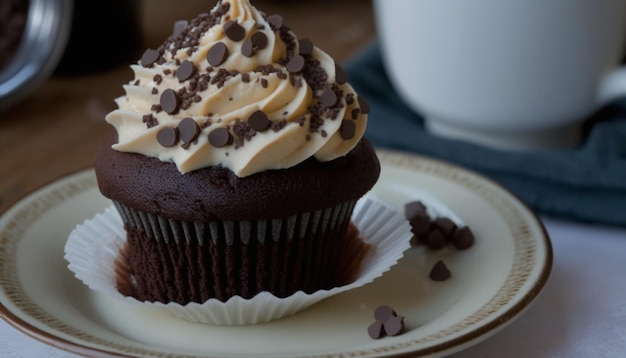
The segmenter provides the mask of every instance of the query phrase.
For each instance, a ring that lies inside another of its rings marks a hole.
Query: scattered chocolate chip
[[[336,64],[335,65],[335,79],[338,84],[344,84],[349,81],[349,77],[346,71],[340,66]]]
[[[404,317],[402,316],[397,316],[395,317],[391,317],[384,321],[383,324],[383,328],[385,333],[390,336],[394,336],[398,335],[403,332],[404,328]]]
[[[420,236],[427,233],[429,231],[431,222],[430,218],[426,212],[416,212],[409,220],[409,225],[410,223],[412,233],[417,236]]]
[[[433,224],[437,230],[439,230],[443,235],[446,239],[450,240],[452,236],[452,235],[456,229],[456,224],[450,219],[446,217],[438,217],[434,222]]]
[[[384,321],[391,317],[393,317],[397,316],[395,310],[391,307],[387,305],[381,305],[376,308],[374,312],[374,317],[376,321]]]
[[[383,329],[383,322],[379,321],[375,321],[369,326],[368,327],[367,332],[368,330],[368,335],[373,339],[378,339],[384,336],[385,334],[384,330]]]
[[[200,129],[196,122],[193,118],[186,117],[179,123],[177,127],[179,133],[180,139],[184,142],[182,143],[188,144],[196,140],[200,133]]]
[[[361,96],[358,96],[357,101],[358,99],[359,106],[361,110],[361,113],[366,114],[370,112],[370,107],[366,100]]]
[[[264,88],[267,88],[268,87],[268,83],[267,79],[261,79],[260,84],[261,82],[261,86]]]
[[[252,35],[251,39],[253,44],[256,49],[264,49],[266,48],[268,44],[268,40],[266,35],[262,32],[257,32]]]
[[[253,129],[260,132],[267,130],[271,126],[271,122],[266,114],[262,110],[257,110],[250,115],[247,119],[248,125]]]
[[[214,66],[218,66],[225,62],[229,55],[229,51],[227,46],[221,42],[217,42],[207,53],[207,59],[210,65]]]
[[[405,217],[408,221],[409,220],[415,215],[419,213],[426,213],[426,208],[424,204],[420,201],[413,201],[406,203],[404,207]]]
[[[330,88],[326,88],[320,97],[320,102],[324,107],[329,108],[335,106],[338,102],[338,97],[336,93]]]
[[[440,231],[435,229],[428,232],[423,238],[423,242],[431,249],[435,250],[439,250],[446,246],[447,242],[444,236]]]
[[[247,38],[243,43],[241,52],[244,56],[249,57],[253,57],[256,53],[256,51],[253,42],[251,38]]]
[[[313,42],[309,39],[308,38],[304,38],[299,40],[299,54],[302,55],[308,55],[312,53],[314,48]]]
[[[143,54],[140,63],[143,67],[149,67],[153,65],[161,56],[161,54],[158,50],[152,49],[147,49]]]
[[[286,67],[289,72],[292,73],[296,74],[302,72],[305,66],[305,60],[303,56],[299,55],[294,55],[287,64]]]
[[[177,94],[174,90],[170,89],[166,89],[161,95],[160,99],[160,103],[161,107],[166,113],[171,114],[175,113],[178,109],[180,100]]]
[[[179,81],[183,82],[187,80],[193,76],[197,71],[195,65],[191,62],[187,60],[183,61],[176,71],[176,75]]]
[[[340,129],[340,134],[342,139],[347,140],[351,139],[355,136],[356,126],[353,120],[346,120],[344,119],[341,124]]]
[[[460,250],[464,250],[469,248],[474,245],[475,238],[473,233],[468,226],[464,226],[457,229],[452,236],[452,243],[456,248]]]
[[[242,40],[245,36],[245,29],[235,21],[234,20],[230,20],[223,25],[223,28],[224,32],[229,39],[236,42]]]
[[[225,128],[218,128],[210,132],[208,137],[209,141],[214,147],[221,148],[226,146],[232,144],[233,140],[233,135]]]
[[[451,274],[449,270],[443,261],[439,260],[435,264],[432,268],[429,274],[430,279],[434,281],[444,281],[450,278]]]
[[[181,34],[188,24],[188,21],[184,20],[179,20],[174,23],[174,27],[172,36],[175,37],[176,37]]]
[[[166,127],[159,130],[157,134],[157,141],[164,147],[173,147],[177,143],[179,138],[177,128]]]

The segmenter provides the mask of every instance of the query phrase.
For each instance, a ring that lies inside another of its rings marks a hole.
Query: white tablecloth
[[[549,281],[541,294],[526,312],[507,327],[488,339],[462,352],[455,354],[453,358],[493,357],[519,358],[523,357],[578,358],[626,357],[626,229],[596,226],[544,219],[544,223],[551,237],[554,251],[554,263]],[[4,358],[41,357],[63,358],[76,356],[41,343],[19,332],[0,319],[0,356]]]

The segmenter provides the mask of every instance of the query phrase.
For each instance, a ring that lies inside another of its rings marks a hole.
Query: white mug
[[[501,149],[521,150],[572,146],[580,142],[582,122],[601,106],[621,95],[626,94],[626,69],[620,67],[626,47],[626,0],[373,0],[376,21],[385,68],[397,92],[410,107],[424,117],[426,129],[435,135],[464,140]]]

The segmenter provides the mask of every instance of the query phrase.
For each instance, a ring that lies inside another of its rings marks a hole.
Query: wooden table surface
[[[132,79],[132,73],[126,63],[102,72],[70,77],[53,76],[42,84],[28,97],[6,110],[0,112],[0,211],[28,193],[69,173],[92,166],[96,150],[105,133],[111,128],[104,120],[106,113],[116,108],[112,99],[123,94],[122,85]],[[253,0],[253,5],[269,14],[276,13],[283,15],[285,22],[298,36],[311,38],[317,46],[323,49],[341,63],[371,41],[375,35],[375,25],[370,1],[362,0]],[[211,10],[215,0],[141,0],[140,23],[143,39],[134,58],[138,58],[145,48],[156,46],[170,34],[174,21],[182,19],[191,19],[196,13]]]

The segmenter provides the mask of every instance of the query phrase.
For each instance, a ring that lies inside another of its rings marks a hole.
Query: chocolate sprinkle
[[[221,42],[217,42],[207,53],[207,59],[210,65],[214,66],[218,66],[225,62],[229,55],[229,51],[226,45]]]
[[[170,89],[166,89],[162,94],[160,98],[160,106],[166,113],[170,114],[174,114],[178,110],[180,101],[178,95],[174,90]]]
[[[287,64],[286,67],[289,72],[295,74],[299,73],[303,71],[305,67],[305,58],[300,55],[295,55],[297,56],[293,56]]]
[[[157,141],[164,147],[171,147],[175,145],[178,141],[179,137],[177,128],[166,127],[159,130],[157,134]]]
[[[142,56],[140,63],[143,67],[149,67],[153,65],[161,56],[161,53],[157,50],[151,49],[147,49]]]
[[[253,129],[260,132],[267,130],[271,126],[271,122],[266,114],[262,110],[257,110],[250,115],[247,119],[248,125]]]
[[[347,140],[351,139],[355,136],[356,127],[353,121],[349,120],[343,120],[341,125],[340,128],[340,134],[342,138],[342,139]]]
[[[320,97],[320,102],[324,107],[329,108],[333,107],[337,104],[339,99],[337,95],[331,88],[326,88]]]
[[[443,261],[440,260],[435,263],[429,274],[430,279],[434,281],[444,281],[450,278],[451,274],[449,270]]]
[[[197,71],[195,65],[191,62],[187,60],[185,60],[176,71],[176,75],[179,81],[183,82],[187,80],[193,76]]]
[[[210,132],[208,137],[209,141],[214,147],[221,148],[226,146],[232,144],[233,140],[232,134],[225,128],[218,128]]]
[[[186,117],[179,123],[177,127],[179,133],[180,139],[184,142],[182,143],[188,144],[196,140],[200,133],[200,129],[196,122],[193,118]]]
[[[310,39],[306,38],[304,38],[299,40],[299,54],[302,55],[310,55],[313,51],[314,47],[313,43]]]
[[[245,29],[235,21],[234,20],[230,20],[223,25],[223,30],[227,37],[233,41],[237,42],[242,40],[245,36]]]

